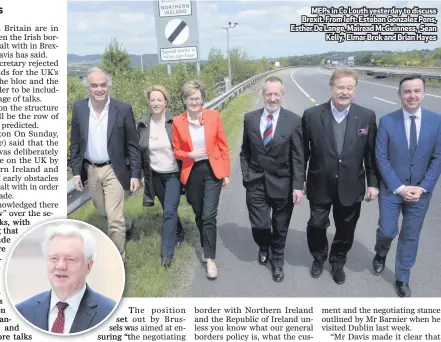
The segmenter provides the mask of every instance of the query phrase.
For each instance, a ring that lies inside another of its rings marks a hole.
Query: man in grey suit
[[[123,259],[125,259],[125,253],[126,231],[132,227],[133,223],[129,217],[124,215],[124,206],[125,190],[136,192],[139,187],[139,180],[141,176],[141,157],[132,107],[128,104],[109,97],[112,81],[110,75],[95,67],[89,70],[86,81],[86,85],[91,98],[77,101],[73,106],[72,115],[71,138],[71,164],[75,187],[79,191],[83,191],[83,183],[87,178],[93,202],[99,213],[107,218],[108,224],[108,234],[117,247]]]

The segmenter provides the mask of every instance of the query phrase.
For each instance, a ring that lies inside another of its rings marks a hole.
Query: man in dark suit
[[[43,248],[48,267],[48,278],[52,288],[51,290],[38,294],[16,305],[18,312],[30,323],[41,329],[55,333],[62,334],[77,333],[91,328],[107,318],[117,305],[115,301],[92,290],[86,282],[86,278],[92,268],[97,251],[96,241],[90,231],[67,225],[64,225],[47,230]]]
[[[75,187],[79,191],[83,191],[83,184],[87,179],[93,202],[99,213],[107,218],[108,224],[108,234],[119,250],[123,259],[125,259],[125,253],[126,231],[132,227],[133,223],[129,217],[124,215],[124,190],[137,191],[141,174],[141,158],[133,112],[130,105],[116,100],[109,97],[111,86],[111,76],[97,68],[92,68],[88,73],[86,84],[91,98],[78,101],[73,105],[71,132],[71,164]]]
[[[330,79],[330,83],[332,98],[328,102],[310,108],[305,111],[302,118],[305,153],[305,160],[309,162],[306,187],[307,195],[310,205],[310,218],[307,225],[307,239],[310,252],[314,258],[311,269],[311,276],[316,279],[321,275],[324,263],[328,257],[328,242],[326,234],[327,229],[330,225],[329,214],[332,206],[336,232],[329,254],[329,261],[332,267],[332,274],[334,281],[338,284],[344,283],[346,276],[343,268],[346,262],[347,254],[352,246],[356,225],[360,215],[361,204],[366,192],[365,174],[368,186],[366,200],[373,200],[377,198],[378,194],[379,181],[375,163],[375,140],[377,128],[375,113],[352,102],[357,84],[357,74],[352,69],[336,69]]]
[[[373,262],[373,267],[376,274],[380,274],[384,270],[386,257],[394,238],[399,234],[395,263],[396,289],[398,295],[402,297],[408,297],[412,294],[409,285],[410,269],[415,265],[420,234],[433,191],[441,172],[441,116],[420,107],[425,95],[425,81],[420,75],[409,75],[400,80],[398,94],[402,103],[402,108],[381,118],[376,143],[376,158],[381,177],[381,183],[379,199],[380,218],[376,236],[375,255]],[[401,231],[398,227],[399,216],[402,211],[403,217]]]
[[[246,201],[254,240],[259,247],[258,262],[263,265],[267,263],[271,249],[272,277],[274,281],[279,282],[283,280],[284,249],[290,221],[294,205],[300,203],[303,197],[304,175],[304,163],[301,118],[297,115],[279,106],[284,96],[284,89],[282,81],[278,77],[272,76],[265,80],[262,93],[266,107],[246,114],[244,120],[243,142],[240,154],[241,167],[243,176],[243,184],[246,189]]]

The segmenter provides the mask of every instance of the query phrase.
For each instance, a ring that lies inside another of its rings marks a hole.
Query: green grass
[[[180,200],[179,215],[186,234],[184,243],[176,250],[172,265],[167,271],[160,264],[160,235],[162,219],[162,208],[157,198],[154,207],[147,208],[142,206],[142,199],[143,187],[137,193],[127,197],[125,204],[125,212],[133,219],[135,227],[131,237],[127,244],[126,257],[126,281],[124,297],[153,297],[176,296],[184,289],[190,279],[192,269],[197,261],[196,252],[199,242],[199,236],[194,220],[194,215],[184,196]],[[252,109],[253,95],[248,91],[232,100],[221,113],[230,149],[231,161],[233,162],[237,155],[237,150],[241,137],[243,118],[241,114]],[[69,218],[87,222],[107,233],[107,222],[98,215],[91,200],[69,216]]]

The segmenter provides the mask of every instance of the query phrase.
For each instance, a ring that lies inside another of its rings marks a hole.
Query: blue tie
[[[264,146],[265,146],[272,140],[273,128],[272,122],[273,116],[274,115],[270,114],[267,117],[268,121],[267,122],[266,128],[265,128],[263,136]]]
[[[417,147],[417,135],[415,119],[416,118],[415,115],[411,115],[410,117],[411,121],[410,131],[409,144],[409,151],[411,158],[413,157]]]

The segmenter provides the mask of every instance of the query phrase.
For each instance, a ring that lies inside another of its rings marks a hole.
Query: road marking
[[[310,98],[310,97],[306,91],[296,82],[293,76],[293,74],[297,69],[293,71],[290,76],[291,76],[292,81],[296,84],[299,89],[304,93],[306,97]]]
[[[299,69],[295,69],[291,74],[291,76],[290,74],[292,80],[296,85],[305,95],[307,97],[314,103],[316,102],[316,100],[310,96],[309,95],[295,80],[293,76],[294,72],[295,72]]]
[[[392,102],[381,98],[376,97],[372,97],[375,99],[386,102],[392,104],[396,105],[397,103]]]
[[[398,87],[394,86],[392,86],[381,84],[376,83],[362,80],[357,81],[360,82],[375,85],[379,86],[386,87],[398,90]],[[438,98],[441,98],[441,96],[437,95],[431,94],[426,93],[426,96],[430,96]],[[329,74],[323,71],[321,71],[318,67],[317,69],[318,71],[323,73],[327,75],[329,75]]]

